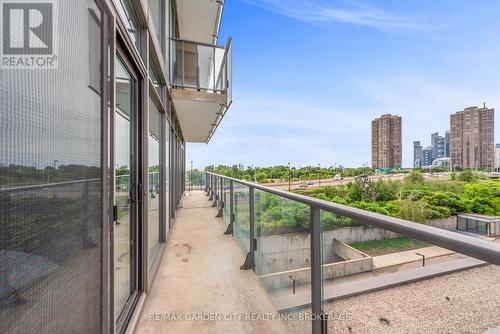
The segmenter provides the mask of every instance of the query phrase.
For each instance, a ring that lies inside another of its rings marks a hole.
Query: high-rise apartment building
[[[372,121],[372,164],[373,168],[399,168],[402,164],[402,120],[400,116],[387,114]]]
[[[497,143],[495,146],[494,161],[494,165],[495,171],[500,171],[500,144]]]
[[[219,37],[224,1],[154,0],[37,0],[32,1],[0,1],[4,20],[4,36],[13,36],[11,42],[17,49],[0,49],[2,57],[13,61],[0,63],[0,114],[0,333],[130,333],[151,288],[184,194],[186,143],[209,143],[231,103],[231,39],[221,47]]]
[[[414,141],[413,146],[414,151],[413,160],[413,166],[416,167],[422,167],[423,165],[423,148],[420,141]]]
[[[494,109],[489,109],[484,106],[483,108],[473,107],[465,108],[464,110],[451,115],[450,119],[451,131],[450,137],[451,153],[451,163],[453,168],[479,168],[494,169]]]

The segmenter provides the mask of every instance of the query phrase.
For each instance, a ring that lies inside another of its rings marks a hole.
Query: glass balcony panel
[[[234,199],[234,212],[235,218],[233,228],[234,238],[244,255],[248,254],[250,251],[250,243],[249,228],[250,224],[249,217],[250,217],[249,212],[249,188],[241,184],[234,182],[234,189],[233,193]]]
[[[344,216],[322,211],[321,217],[322,229],[322,284],[323,310],[328,318],[328,332],[349,332],[372,333],[393,331],[427,333],[434,332],[483,332],[489,325],[497,327],[494,323],[481,316],[491,310],[492,304],[498,305],[500,299],[484,292],[490,290],[488,280],[493,279],[498,272],[493,266],[475,267],[480,261],[459,253],[380,228],[368,225]],[[441,220],[428,222],[432,226],[447,229],[454,225]],[[350,294],[361,294],[357,296],[342,298]],[[470,299],[478,302],[469,303]]]
[[[255,272],[262,286],[266,291],[290,333],[311,333],[311,312],[309,304],[311,303],[311,257],[310,224],[310,210],[309,206],[293,201],[259,190],[255,190],[255,216],[257,247],[255,254]]]
[[[217,189],[216,191],[218,196],[217,207],[219,210],[222,209],[223,205],[223,179],[221,178],[219,178],[217,185]]]
[[[227,75],[226,79],[227,85],[226,89],[227,101],[227,105],[230,105],[232,101],[232,40],[229,40],[227,45],[226,66],[227,69],[226,74]]]
[[[223,182],[223,202],[224,202],[223,219],[225,224],[228,225],[230,224],[230,181],[224,179]]]
[[[227,73],[227,67],[230,49],[227,50],[218,46],[203,44],[176,39],[171,39],[172,44],[171,79],[173,86],[197,89],[217,93],[226,93],[228,86]]]

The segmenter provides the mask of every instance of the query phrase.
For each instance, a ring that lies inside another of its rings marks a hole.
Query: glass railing
[[[172,86],[180,88],[189,88],[212,93],[225,94],[228,100],[227,106],[231,100],[232,92],[231,78],[232,76],[232,42],[229,38],[226,48],[220,46],[194,42],[178,39],[171,39],[171,69],[170,73]]]
[[[442,332],[483,332],[499,325],[498,299],[491,291],[492,285],[500,271],[500,243],[455,230],[452,224],[444,222],[433,225],[417,223],[342,205],[212,173],[205,173],[206,192],[218,207],[223,207],[223,219],[229,222],[228,229],[245,257],[242,269],[253,269],[261,285],[268,295],[289,333],[315,333],[355,332],[362,333],[403,332],[419,333]]]

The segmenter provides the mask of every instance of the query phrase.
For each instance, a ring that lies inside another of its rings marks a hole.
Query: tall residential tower
[[[397,168],[402,166],[402,120],[400,116],[387,114],[372,121],[372,164],[373,168]]]
[[[463,168],[479,168],[494,169],[494,109],[489,109],[484,106],[483,108],[473,107],[465,108],[465,110],[452,114],[450,118],[451,128],[450,142],[451,148],[451,159],[452,167]]]

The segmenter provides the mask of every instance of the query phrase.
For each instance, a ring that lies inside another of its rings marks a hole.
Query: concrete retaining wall
[[[256,274],[261,275],[298,269],[310,266],[310,235],[307,233],[295,233],[291,234],[269,236],[258,238],[257,243],[257,251],[255,252]],[[333,247],[333,240],[335,239],[343,243],[348,244],[363,241],[380,240],[397,237],[400,235],[382,229],[364,226],[354,226],[324,232],[323,253],[325,263],[332,263],[344,260],[337,255]]]
[[[323,279],[331,279],[373,270],[373,259],[369,256],[337,240],[332,239],[329,243],[329,247],[340,261],[323,265]],[[293,282],[290,276],[294,277],[297,286],[310,283],[311,279],[311,272],[309,267],[301,268],[258,275],[259,280],[267,291],[278,289],[288,288],[292,289]],[[325,238],[325,243],[328,241]]]
[[[457,216],[451,216],[447,218],[437,219],[430,220],[429,225],[432,226],[447,230],[456,230],[457,222]]]
[[[368,241],[389,239],[399,237],[399,235],[395,233],[382,229],[374,227],[364,226],[354,226],[352,227],[347,227],[329,231],[325,231],[325,239],[336,239],[344,243],[349,244],[360,242]]]
[[[257,240],[257,250],[255,254],[256,272],[265,287],[272,289],[283,287],[291,287],[291,281],[287,276],[292,275],[296,277],[296,284],[305,284],[310,282],[310,235],[306,233],[291,234],[262,237]],[[352,226],[324,232],[323,237],[323,253],[325,265],[324,271],[327,278],[334,278],[373,270],[373,261],[371,257],[347,245],[358,242],[389,239],[400,237],[398,234],[378,228],[366,226]],[[429,225],[449,230],[454,230],[456,226],[456,217],[432,220]]]

